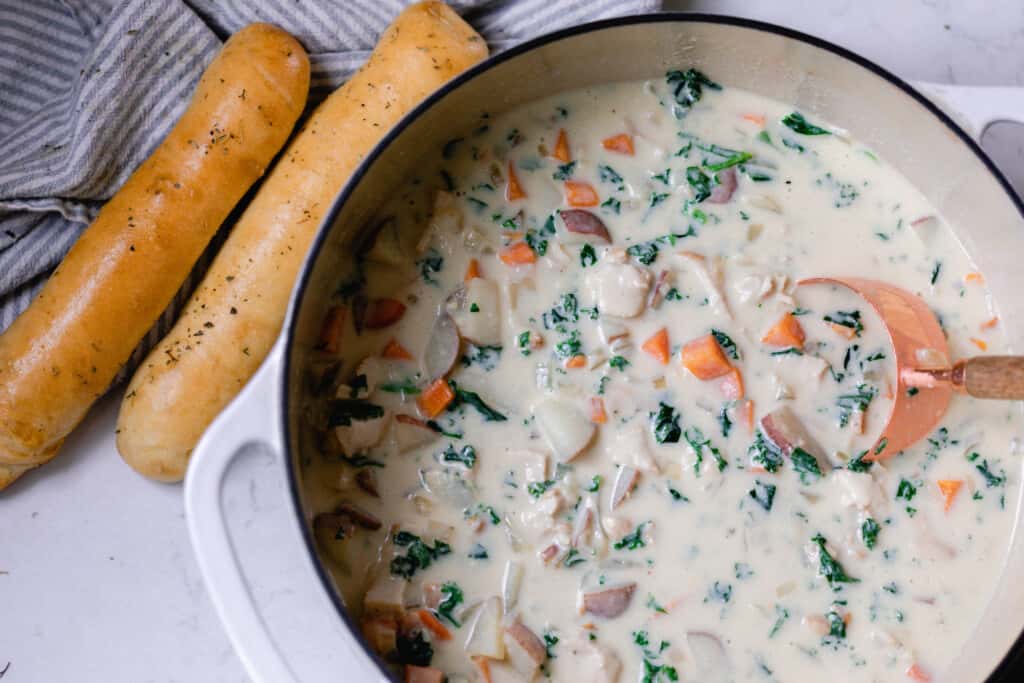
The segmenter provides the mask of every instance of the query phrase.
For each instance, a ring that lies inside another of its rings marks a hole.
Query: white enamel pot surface
[[[1024,206],[969,135],[913,87],[856,55],[803,33],[742,19],[690,14],[660,14],[597,22],[538,38],[492,58],[448,84],[409,114],[371,153],[329,210],[300,276],[281,337],[258,374],[210,428],[193,454],[185,485],[187,521],[205,583],[238,654],[254,680],[281,683],[296,680],[384,681],[388,674],[363,645],[316,553],[302,491],[302,456],[311,453],[302,419],[308,397],[306,374],[321,319],[339,282],[350,269],[354,252],[380,204],[427,154],[435,154],[442,142],[469,129],[482,111],[497,113],[557,92],[600,83],[660,77],[670,68],[698,67],[720,82],[794,104],[799,109],[849,130],[899,169],[944,214],[987,279],[1014,351],[1024,350],[1024,298],[1017,295],[1024,276]],[[1024,550],[1018,505],[1016,530],[1007,543],[1004,573],[976,632],[942,679],[959,683],[1004,678],[1011,665],[1024,663]],[[224,481],[241,454],[256,451],[269,463],[258,475],[272,479],[282,503],[268,512],[274,520],[249,520],[257,526],[286,518],[284,530],[260,556],[242,561],[225,517]],[[1009,88],[958,88],[922,85],[921,89],[953,108],[955,118],[977,137],[990,121],[1024,119],[1024,90]],[[261,567],[288,560],[268,578],[253,578]]]

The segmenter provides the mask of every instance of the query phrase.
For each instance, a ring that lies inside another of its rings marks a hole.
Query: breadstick
[[[103,208],[93,223],[88,227],[28,308],[0,338],[0,490],[29,469],[50,459],[97,398],[104,393],[130,354],[172,299],[215,232],[248,188],[260,177],[286,141],[304,107],[309,86],[309,62],[304,50],[292,36],[273,26],[254,23],[232,37],[204,73],[185,112],[169,134]]]
[[[399,118],[443,83],[485,57],[488,51],[482,38],[443,2],[429,1],[410,6],[386,29],[364,67],[317,108],[286,150],[232,232],[176,325],[144,362],[132,380],[119,415],[117,444],[122,457],[139,472],[154,479],[173,481],[182,479],[191,451],[207,426],[254,374],[279,333],[296,276],[326,210],[358,164]]]

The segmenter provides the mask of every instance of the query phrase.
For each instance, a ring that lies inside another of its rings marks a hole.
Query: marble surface
[[[60,458],[0,494],[0,679],[5,683],[69,681],[243,681],[247,678],[217,619],[201,581],[186,532],[180,486],[156,484],[140,478],[123,465],[114,448],[113,431],[119,395],[101,401],[67,443]],[[724,0],[668,3],[673,8],[749,16],[813,33],[856,51],[907,78],[962,84],[1024,86],[1024,4],[1016,0],[928,1],[837,0],[749,2]],[[284,504],[279,486],[265,483],[265,468],[258,462],[242,469],[231,483],[230,509],[257,552],[275,548],[274,522],[252,529],[253,511],[271,512]],[[1024,134],[1018,126],[995,126],[984,142],[1020,189],[1024,188]],[[267,571],[287,573],[287,562]]]

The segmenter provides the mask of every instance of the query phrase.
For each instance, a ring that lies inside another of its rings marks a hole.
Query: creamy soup
[[[816,117],[687,70],[649,81],[590,88],[540,100],[500,116],[482,115],[479,127],[445,143],[381,210],[375,234],[352,273],[340,274],[336,305],[326,316],[314,381],[313,434],[303,476],[319,545],[347,605],[371,646],[410,680],[722,681],[933,680],[961,652],[1000,575],[1016,506],[1018,414],[1010,404],[955,398],[938,431],[903,453],[888,453],[879,438],[897,389],[894,361],[884,328],[870,307],[849,290],[797,283],[812,276],[860,276],[885,280],[924,296],[942,322],[954,357],[1007,350],[984,280],[929,202],[874,151]]]

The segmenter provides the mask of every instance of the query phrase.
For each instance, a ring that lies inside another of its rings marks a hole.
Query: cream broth
[[[490,118],[447,145],[381,210],[381,228],[360,264],[361,278],[346,277],[325,323],[316,422],[319,447],[306,454],[305,487],[316,512],[315,533],[342,595],[371,645],[415,680],[711,681],[928,680],[938,676],[963,647],[1000,574],[1016,504],[1018,414],[1010,404],[955,398],[940,431],[896,457],[870,462],[892,401],[896,377],[885,331],[868,305],[850,292],[796,281],[818,275],[873,277],[923,295],[941,318],[954,357],[1007,350],[984,281],[934,208],[880,156],[828,124],[773,100],[717,84],[690,70],[660,79],[573,91]]]

